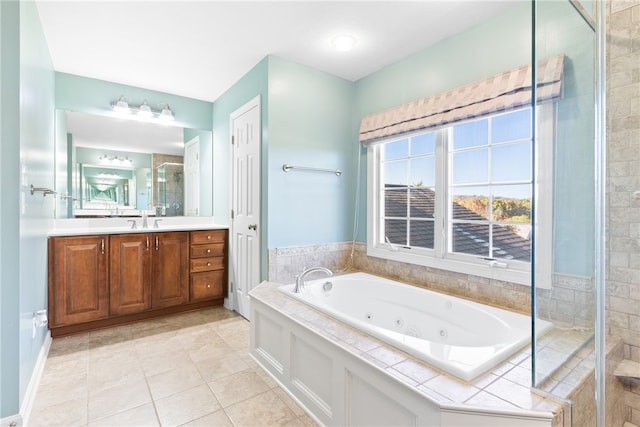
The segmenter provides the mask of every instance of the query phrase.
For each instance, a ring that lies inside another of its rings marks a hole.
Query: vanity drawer
[[[210,258],[206,258],[190,259],[190,272],[197,272],[215,270],[224,270],[225,266],[225,257],[214,257]]]
[[[204,244],[218,242],[223,243],[225,242],[226,230],[222,229],[223,230],[215,230],[193,231],[191,233],[191,244]]]
[[[191,274],[190,291],[190,297],[192,302],[195,301],[217,298],[221,298],[225,296],[225,270],[219,270],[207,272]]]
[[[197,258],[217,256],[225,256],[225,243],[210,243],[212,244],[191,245],[190,250],[190,258]]]

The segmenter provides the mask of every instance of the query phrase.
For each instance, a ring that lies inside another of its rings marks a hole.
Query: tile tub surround
[[[156,426],[162,425],[207,426],[262,426],[266,425],[311,426],[317,425],[248,357],[249,323],[235,313],[222,308],[214,308],[79,334],[53,340],[28,423],[30,427],[63,426]]]
[[[362,362],[382,371],[406,386],[413,388],[426,398],[442,406],[463,405],[501,411],[537,411],[553,417],[553,426],[562,426],[566,415],[559,403],[551,397],[546,398],[530,390],[531,364],[529,348],[524,349],[509,360],[491,371],[470,382],[464,382],[443,373],[437,369],[410,356],[405,353],[374,338],[364,334],[285,295],[276,289],[282,283],[264,282],[252,291],[252,296],[320,336],[330,340],[353,356],[359,358]]]
[[[527,286],[389,260],[366,256],[366,244],[356,242],[352,263],[350,257],[353,245],[351,242],[329,244],[269,249],[269,280],[286,284],[295,282],[295,277],[306,268],[314,266],[323,266],[337,273],[344,272],[346,267],[351,267],[351,271],[362,271],[424,288],[528,315],[531,310],[531,288]],[[592,329],[594,321],[593,306],[594,295],[592,279],[584,277],[560,274],[555,274],[553,278],[553,289],[538,289],[538,309],[540,317],[564,328]]]

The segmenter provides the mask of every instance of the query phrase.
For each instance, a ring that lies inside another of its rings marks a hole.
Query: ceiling
[[[90,1],[86,0],[66,1],[36,0],[54,70],[213,102],[266,55],[272,55],[354,81],[421,50],[510,7],[518,0],[431,1],[210,1]],[[344,32],[357,37],[357,43],[351,52],[338,52],[332,47],[331,38]]]

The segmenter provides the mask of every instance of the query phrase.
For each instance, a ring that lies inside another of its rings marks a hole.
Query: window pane
[[[488,187],[456,187],[452,189],[452,205],[453,219],[460,220],[487,220],[489,216],[488,209],[488,204],[489,194]]]
[[[385,219],[385,237],[388,238],[391,243],[400,245],[404,246],[407,245],[406,239],[407,229],[407,220],[401,220]]]
[[[409,245],[413,247],[417,247],[433,249],[434,245],[434,221],[410,221],[410,230]]]
[[[529,142],[511,144],[494,147],[492,151],[492,182],[505,181],[531,181],[531,146]]]
[[[425,134],[417,135],[411,138],[411,154],[412,156],[424,154],[429,154],[434,153],[435,149],[435,133],[431,132]]]
[[[526,262],[530,261],[531,250],[530,231],[531,227],[526,225],[499,225],[495,224],[493,227],[493,249],[492,257],[508,260],[516,260]]]
[[[490,226],[488,225],[461,223],[455,223],[452,232],[453,238],[452,251],[455,252],[487,257],[489,256],[489,234]]]
[[[484,119],[459,125],[453,127],[453,149],[458,149],[488,145],[488,120]]]
[[[384,144],[383,159],[385,160],[389,160],[401,158],[406,158],[408,155],[408,139],[404,139],[395,141]]]
[[[502,186],[492,186],[493,197],[492,208],[493,208],[492,217],[493,221],[510,222],[518,222],[531,223],[531,185],[504,185]]]
[[[402,188],[386,188],[384,196],[385,202],[385,217],[396,217],[407,218],[407,191],[406,187]]]
[[[426,157],[421,157],[410,159],[411,171],[410,185],[417,187],[431,187],[435,186],[435,156],[428,156]]]
[[[525,139],[530,139],[531,131],[531,109],[526,109],[509,113],[494,117],[492,121],[492,142],[495,143]]]
[[[400,161],[387,162],[383,164],[383,183],[385,187],[391,185],[396,185],[407,186],[407,160],[398,160]]]
[[[475,150],[457,153],[453,153],[452,170],[452,179],[454,184],[484,183],[488,181],[488,149],[482,149],[478,150]]]
[[[410,194],[410,216],[413,218],[434,218],[435,200],[435,191],[430,188],[412,188],[409,190]]]

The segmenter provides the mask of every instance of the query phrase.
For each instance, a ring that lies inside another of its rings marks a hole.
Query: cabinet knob
[[[211,285],[209,284],[208,283],[207,288],[211,288]]]
[[[211,240],[212,236],[211,235],[207,235],[207,239],[210,240]]]
[[[206,253],[207,251],[207,253],[211,253],[211,249],[207,249]]]
[[[207,266],[211,266],[211,262],[207,262]]]

